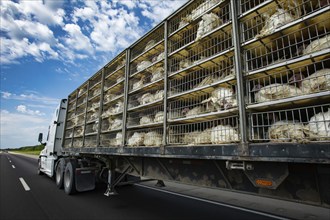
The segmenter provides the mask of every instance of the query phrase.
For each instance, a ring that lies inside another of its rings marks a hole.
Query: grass
[[[16,149],[13,149],[10,151],[23,154],[35,155],[39,155],[41,151],[44,147],[43,145],[38,145],[34,146],[27,146]]]
[[[40,151],[23,151],[13,150],[12,152],[24,154],[35,155],[39,155],[40,153]]]

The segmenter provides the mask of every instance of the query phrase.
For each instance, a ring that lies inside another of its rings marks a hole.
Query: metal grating
[[[163,129],[161,128],[147,128],[149,129],[129,130],[127,133],[127,143],[126,143],[128,147],[137,147],[141,146],[152,147],[158,147],[162,145],[163,139]]]
[[[235,117],[229,117],[203,122],[182,124],[174,125],[170,125],[169,132],[169,138],[168,143],[171,145],[189,145],[212,144],[223,144],[234,143],[239,142],[240,137],[238,127],[238,119],[235,115]]]
[[[261,142],[259,141],[284,142],[288,142],[307,143],[310,141],[324,141],[330,139],[330,104],[315,106],[273,111],[256,113],[252,113],[250,116],[251,124],[251,141]]]
[[[289,69],[272,74],[246,80],[249,97],[248,103],[259,103],[282,99],[290,97],[295,97],[304,95],[309,94],[322,92],[330,90],[330,59],[325,59],[325,60],[317,62],[307,66],[303,64],[293,69]]]

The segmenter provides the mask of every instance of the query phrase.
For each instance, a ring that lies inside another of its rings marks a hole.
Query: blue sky
[[[116,0],[112,1],[98,0],[93,1],[65,0],[18,0],[14,1],[6,0],[0,0],[1,15],[0,19],[0,43],[1,83],[0,90],[1,94],[0,117],[0,148],[13,148],[37,144],[37,136],[39,132],[46,133],[52,115],[60,99],[64,98],[115,56],[137,40],[141,36],[186,2],[188,0]]]

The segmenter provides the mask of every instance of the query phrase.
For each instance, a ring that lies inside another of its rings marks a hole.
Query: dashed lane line
[[[25,190],[26,191],[30,191],[30,188],[22,177],[19,178],[19,179]]]
[[[13,164],[12,167],[14,170],[16,168]]]

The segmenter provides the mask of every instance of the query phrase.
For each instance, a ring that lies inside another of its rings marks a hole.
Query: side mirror
[[[38,139],[38,143],[39,141],[42,145],[43,136],[43,133],[39,133]]]

